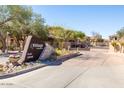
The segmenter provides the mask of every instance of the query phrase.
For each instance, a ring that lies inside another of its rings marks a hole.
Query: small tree
[[[102,42],[103,41],[102,36],[102,35],[97,32],[92,32],[93,41],[92,39],[92,41],[95,46],[97,45],[97,42]]]
[[[117,36],[120,38],[124,37],[124,27],[122,28],[116,32]]]

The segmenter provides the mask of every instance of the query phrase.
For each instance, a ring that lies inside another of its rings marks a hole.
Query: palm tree
[[[65,29],[59,26],[50,26],[49,25],[48,30],[49,35],[53,37],[54,39],[54,40],[53,44],[57,46],[55,47],[62,48],[63,38],[62,39],[63,34],[62,33],[64,30]]]
[[[49,34],[50,34],[56,38],[56,42],[57,41],[59,46],[58,47],[62,49],[64,47],[64,43],[70,41],[68,40],[73,40],[77,41],[80,40],[80,41],[84,39],[85,35],[83,32],[81,32],[69,29],[66,29],[62,27],[58,26],[51,26],[53,27],[49,27],[48,30]]]

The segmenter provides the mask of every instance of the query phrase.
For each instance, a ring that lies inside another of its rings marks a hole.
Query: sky
[[[45,20],[46,24],[50,25],[51,26],[55,25],[56,26],[62,26],[68,29],[72,29],[80,31],[85,32],[86,35],[91,36],[92,34],[92,32],[96,32],[100,33],[103,37],[103,38],[107,38],[111,35],[115,34],[116,32],[117,31],[123,27],[124,27],[124,6],[109,6],[105,5],[101,6],[95,5],[76,5],[35,5],[37,6],[32,6],[33,11],[37,13],[42,15],[42,16]]]

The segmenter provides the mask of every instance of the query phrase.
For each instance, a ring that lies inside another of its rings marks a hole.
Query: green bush
[[[13,51],[14,50],[14,46],[13,45],[9,45],[11,46],[8,46],[8,50],[12,50]]]

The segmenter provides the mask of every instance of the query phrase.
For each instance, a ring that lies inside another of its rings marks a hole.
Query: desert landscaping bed
[[[48,59],[45,63],[45,61],[41,62],[42,61],[30,62],[24,64],[24,65],[12,67],[13,68],[9,71],[2,71],[2,70],[1,68],[0,75],[0,79],[3,79],[15,76],[26,73],[32,71],[33,71],[40,68],[47,66],[54,65],[58,65],[62,63],[64,61],[77,56],[82,55],[79,53],[74,53],[72,54],[63,55],[58,57],[57,58],[57,59],[53,61],[48,61]]]

